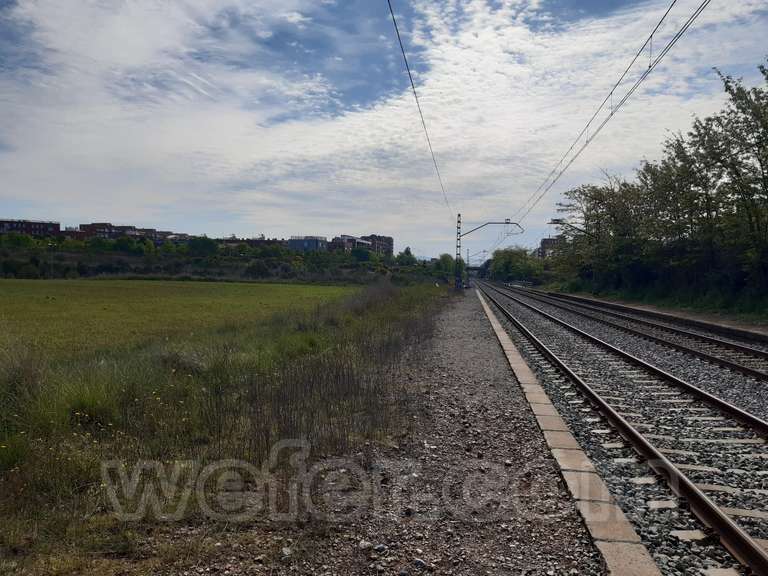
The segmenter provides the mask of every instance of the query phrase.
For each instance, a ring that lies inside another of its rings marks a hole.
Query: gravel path
[[[540,432],[473,290],[457,298],[438,316],[435,335],[422,350],[413,351],[404,375],[412,384],[413,395],[412,432],[383,445],[370,446],[352,459],[375,475],[378,502],[358,517],[338,522],[297,526],[271,522],[249,527],[229,527],[214,534],[199,527],[184,527],[182,536],[206,546],[206,558],[182,559],[156,572],[162,574],[423,574],[601,575],[605,573],[600,558],[564,486]],[[179,527],[157,541],[169,537],[179,538]]]

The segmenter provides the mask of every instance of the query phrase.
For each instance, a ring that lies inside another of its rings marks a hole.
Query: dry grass
[[[275,440],[301,438],[310,441],[315,456],[344,453],[366,441],[387,438],[390,433],[408,431],[405,407],[412,401],[399,373],[401,351],[428,335],[441,290],[420,286],[398,289],[382,283],[344,299],[303,310],[284,310],[258,322],[232,320],[181,338],[147,342],[141,346],[47,362],[29,348],[5,346],[0,379],[0,396],[7,409],[0,417],[0,513],[5,521],[0,531],[0,552],[18,562],[36,566],[35,570],[47,574],[87,572],[75,565],[84,558],[135,556],[136,535],[126,526],[98,524],[104,516],[98,464],[103,460],[118,458],[128,463],[147,458],[167,462],[190,459],[200,463],[234,457],[260,465]],[[43,566],[41,558],[58,559],[60,565]]]

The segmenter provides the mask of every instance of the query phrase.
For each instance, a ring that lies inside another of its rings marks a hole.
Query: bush
[[[36,279],[40,277],[40,272],[37,266],[31,263],[28,263],[21,266],[16,275],[17,277],[25,279]]]
[[[269,276],[270,272],[269,268],[266,263],[262,260],[253,260],[248,266],[245,270],[243,274],[247,277],[256,278],[265,278]]]

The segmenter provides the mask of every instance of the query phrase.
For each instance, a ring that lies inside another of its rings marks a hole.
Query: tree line
[[[134,276],[138,277],[267,280],[285,280],[347,282],[370,282],[383,275],[408,283],[424,280],[451,283],[454,272],[454,259],[447,254],[434,261],[418,260],[408,247],[393,256],[378,254],[362,248],[354,249],[349,252],[339,251],[296,252],[277,241],[252,244],[197,237],[178,243],[167,241],[158,245],[149,240],[126,237],[114,239],[93,238],[86,240],[57,237],[35,237],[16,233],[0,234],[0,277],[30,279],[91,277],[96,276]]]
[[[694,122],[688,134],[675,134],[666,140],[660,161],[643,161],[632,180],[609,176],[601,185],[583,185],[568,191],[558,209],[566,218],[553,254],[534,275],[540,280],[561,282],[566,289],[618,294],[752,308],[765,305],[768,292],[768,67],[760,65],[761,85],[747,88],[742,80],[719,74],[728,98],[724,110]],[[509,257],[505,255],[495,267],[498,271]]]

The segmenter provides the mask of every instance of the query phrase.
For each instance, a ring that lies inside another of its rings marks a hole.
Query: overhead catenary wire
[[[648,37],[638,50],[619,78],[612,87],[607,95],[574,140],[570,147],[563,155],[555,166],[536,190],[517,211],[513,214],[513,218],[522,212],[530,201],[535,198],[540,191],[562,164],[595,119],[604,108],[606,104],[610,101],[610,109],[613,110],[613,96],[615,91],[632,68],[647,46],[652,46],[652,40],[654,35],[659,29],[677,2],[679,0],[673,0]]]
[[[599,134],[605,126],[632,96],[637,89],[653,71],[711,2],[711,0],[703,0],[692,14],[658,54],[655,58],[651,56],[649,65],[617,104],[613,105],[614,92],[647,46],[652,42],[654,35],[678,0],[674,0],[669,7],[646,41],[632,60],[630,64],[582,130],[574,140],[569,149],[551,171],[543,182],[515,214],[522,214],[518,221],[522,222],[565,173],[575,161]],[[594,121],[610,99],[611,107],[610,112],[596,128],[591,135],[587,132]],[[586,138],[582,145],[563,166],[564,161],[571,153],[586,133]]]
[[[387,0],[388,4],[389,10],[403,58],[404,62],[418,110],[421,122],[428,146],[444,201],[446,205],[451,213],[452,217],[455,215],[447,195],[443,180],[429,134],[411,70],[406,53],[391,0]]]

